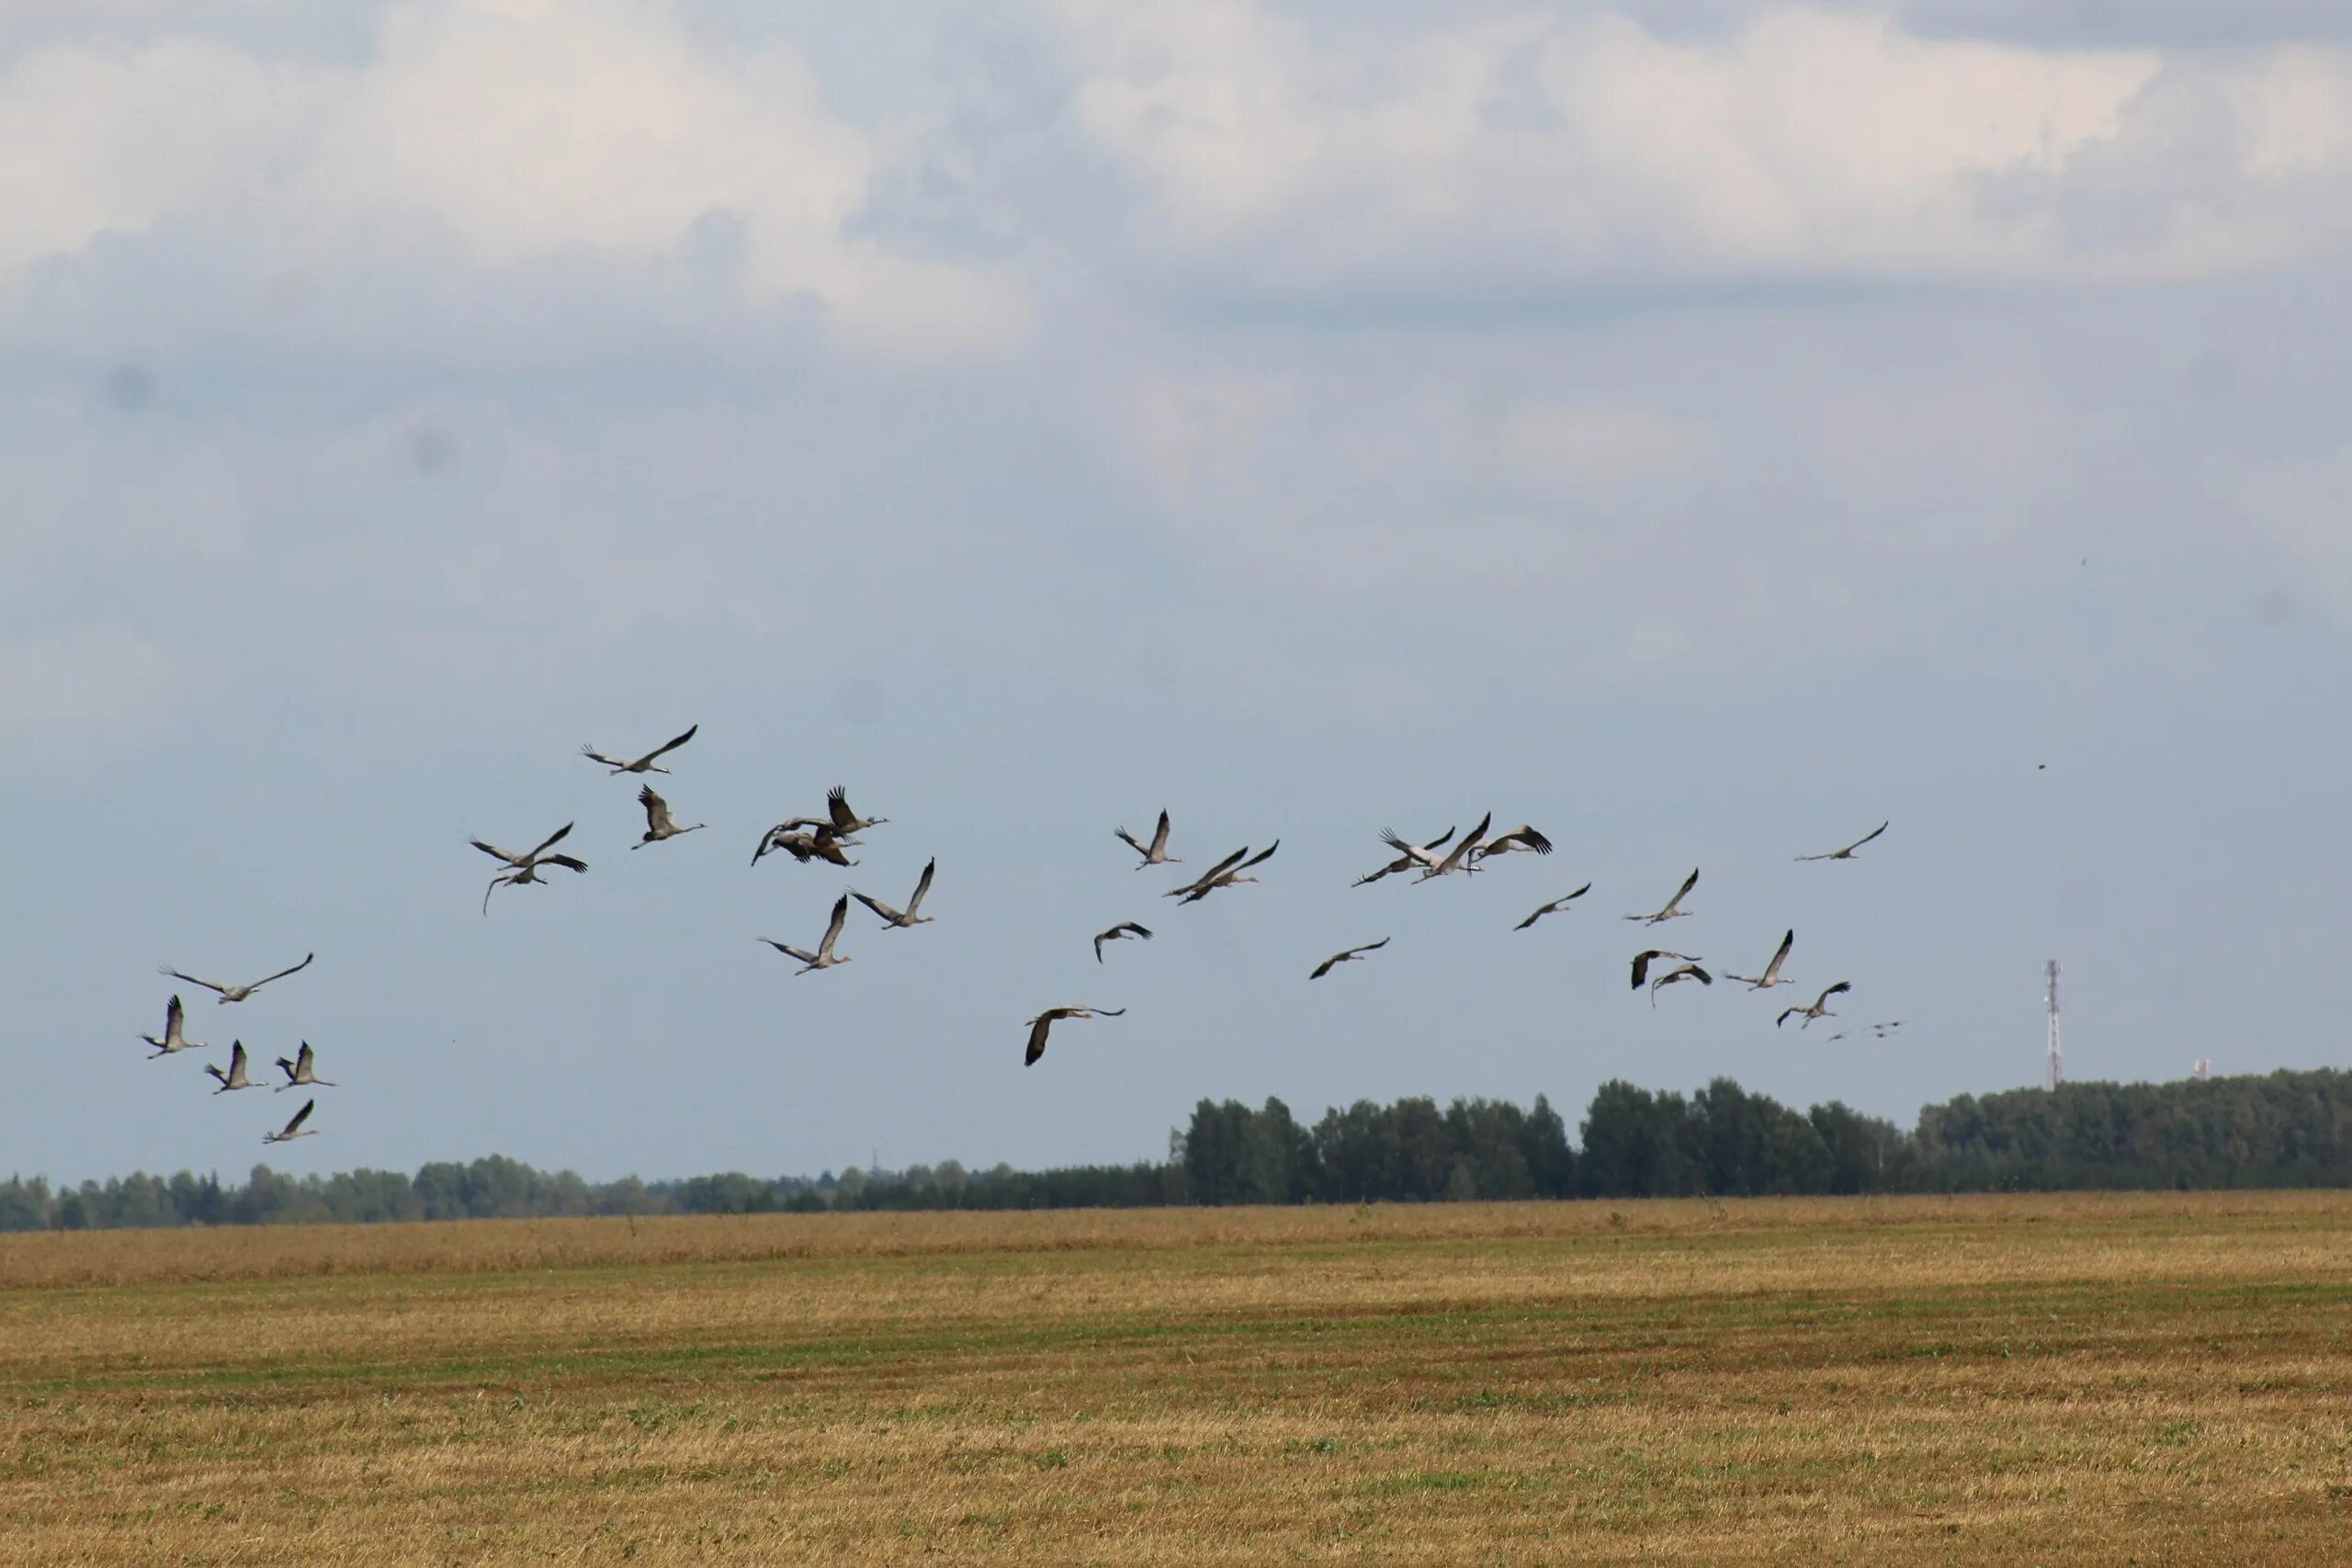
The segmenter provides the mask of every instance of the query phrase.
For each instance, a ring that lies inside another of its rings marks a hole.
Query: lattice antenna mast
[[[2058,987],[2060,966],[2058,961],[2052,959],[2045,964],[2046,993],[2048,1022],[2045,1082],[2046,1089],[2053,1092],[2064,1079],[2061,1034],[2059,994]]]

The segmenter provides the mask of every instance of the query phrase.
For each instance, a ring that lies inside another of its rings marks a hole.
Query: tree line
[[[256,1165],[242,1185],[184,1171],[168,1179],[142,1174],[52,1190],[42,1178],[0,1182],[0,1230],[438,1220],[464,1218],[943,1209],[1005,1209],[1682,1196],[2352,1185],[2352,1075],[2326,1069],[2153,1084],[2081,1083],[1961,1098],[1924,1108],[1911,1132],[1832,1101],[1800,1111],[1720,1077],[1689,1096],[1611,1080],[1596,1091],[1572,1144],[1563,1119],[1540,1094],[1530,1108],[1489,1100],[1361,1101],[1304,1123],[1282,1102],[1200,1101],[1161,1161],[1022,1171],[1006,1165],[970,1170],[954,1160],[896,1170],[767,1178],[732,1172],[650,1183],[633,1177],[594,1184],[570,1171],[544,1172],[505,1156],[427,1164],[414,1172],[361,1170],[294,1179]]]

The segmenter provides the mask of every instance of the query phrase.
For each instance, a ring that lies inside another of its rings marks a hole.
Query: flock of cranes
[[[153,1049],[150,1060],[184,1052],[210,1050],[209,1045],[187,1039],[185,1010],[181,997],[175,993],[167,1002],[164,1031],[162,1036],[142,1035],[139,1038]],[[166,976],[215,992],[221,1005],[243,1002],[266,985],[307,968],[316,957],[312,952],[299,964],[254,982],[232,985],[204,979],[167,967],[161,971]],[[206,1064],[205,1073],[218,1083],[214,1095],[264,1087],[250,1078],[248,1052],[241,1038],[232,1041],[230,1062],[226,1070],[214,1064]],[[279,1091],[294,1088],[337,1087],[316,1076],[314,1049],[304,1040],[295,1058],[277,1057],[276,1062],[287,1080],[274,1087]],[[264,1134],[265,1144],[284,1143],[316,1132],[304,1126],[315,1107],[315,1098],[311,1098],[279,1131]]]
[[[1399,874],[1418,883],[1485,872],[1488,863],[1517,852],[1548,857],[1555,846],[1530,823],[1490,834],[1491,811],[1458,839],[1453,828],[1418,844],[1387,829],[1378,838],[1395,857],[1353,881],[1360,887]],[[761,834],[751,864],[780,851],[802,865],[816,862],[847,869],[861,863],[846,852],[862,845],[858,834],[887,824],[888,818],[859,815],[838,785],[828,793],[823,815],[790,818]],[[922,909],[936,875],[936,857],[926,862],[903,910],[852,887],[835,898],[824,933],[812,950],[764,937],[757,939],[799,964],[796,977],[846,965],[854,956],[838,951],[853,900],[865,908],[890,931],[933,922]],[[548,867],[585,874],[587,862],[556,851],[576,826],[569,822],[519,854],[478,838],[470,845],[501,863],[482,896],[482,915],[498,889],[548,884]],[[1200,874],[1160,894],[1185,906],[1260,878],[1250,873],[1274,858],[1280,839],[1254,854],[1248,844],[1223,857]],[[1715,977],[1696,955],[1650,946],[1632,956],[1631,987],[1647,990],[1654,1009],[1659,990],[1686,981],[1711,987]],[[1038,1062],[1056,1021],[1124,1016],[1125,1009],[1063,1003],[1027,1020],[1024,1066]],[[637,792],[647,827],[632,851],[705,829],[707,823],[679,824],[665,798],[647,782]],[[698,724],[641,756],[619,759],[583,745],[582,754],[614,775],[671,773],[659,761],[695,739]],[[1169,852],[1172,819],[1163,808],[1148,844],[1120,827],[1114,835],[1137,855],[1135,870],[1184,863]],[[308,968],[316,954],[250,984],[222,984],[166,967],[165,976],[216,992],[221,1004],[244,1002],[263,987]],[[158,1057],[210,1047],[187,1040],[181,998],[170,998],[163,1036],[141,1036]],[[1756,992],[1792,983],[1783,973],[1797,934],[1790,929],[1758,976],[1724,976]],[[303,1041],[295,1058],[276,1058],[285,1078],[277,1090],[336,1086],[317,1077],[313,1049]],[[1695,867],[1663,907],[1623,918],[1650,927],[1692,915],[1685,905],[1701,882]],[[236,1039],[226,1068],[207,1065],[219,1094],[254,1088],[246,1047]],[[1781,1010],[1775,1027],[1798,1017],[1802,1028],[1836,1014],[1827,1004],[1853,987],[1843,979],[1824,988],[1810,1004]],[[1342,949],[1312,967],[1311,981],[1388,947],[1390,937]],[[1152,930],[1130,919],[1095,934],[1091,941],[1099,965],[1108,942],[1151,940]],[[1539,906],[1512,929],[1523,932],[1546,917],[1569,911],[1592,889],[1591,882]],[[1837,851],[1794,857],[1800,862],[1849,861],[1888,829],[1885,823]],[[264,1143],[283,1143],[316,1133],[305,1124],[317,1104],[314,1097]],[[1861,1026],[1882,1040],[1903,1024],[1894,1020]]]

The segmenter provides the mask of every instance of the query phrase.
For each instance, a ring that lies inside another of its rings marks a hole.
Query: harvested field
[[[2283,1193],[571,1221],[0,1236],[0,1560],[51,1563],[709,1561],[1106,1562],[2312,1563],[2339,1560],[2352,1536],[2352,1194]]]

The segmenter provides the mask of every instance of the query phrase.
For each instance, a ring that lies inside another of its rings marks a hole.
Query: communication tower
[[[2048,1021],[2045,1088],[2052,1092],[2064,1080],[2061,1036],[2058,984],[2060,966],[2058,961],[2052,959],[2045,964],[2046,995]]]
[[[2199,1081],[2204,1081],[2209,1077],[2210,1066],[2209,1059],[2200,1057],[2196,1060],[2193,1066],[2193,1077]]]

